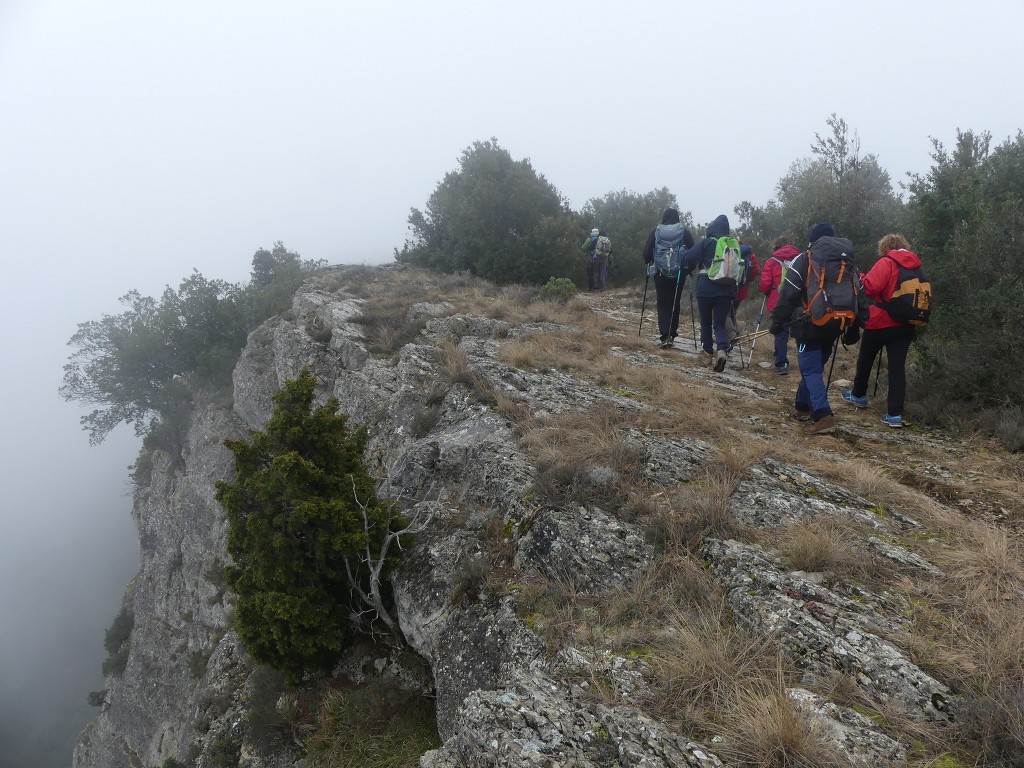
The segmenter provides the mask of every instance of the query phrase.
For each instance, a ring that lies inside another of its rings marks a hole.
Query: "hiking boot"
[[[802,410],[798,408],[793,411],[792,418],[798,421],[810,421],[812,416],[811,411],[807,410]]]
[[[812,435],[828,434],[834,432],[836,427],[834,416],[830,414],[823,417],[814,422],[805,430],[805,434]]]
[[[841,396],[843,400],[859,409],[866,409],[868,406],[868,399],[867,395],[858,397],[853,394],[852,389],[843,389],[841,392]]]
[[[701,350],[700,354],[700,358],[702,361],[702,363],[710,367],[714,365],[715,359],[714,353],[706,350]]]
[[[892,428],[903,428],[903,419],[901,415],[891,415],[886,413],[881,416],[881,421]]]
[[[789,371],[789,367],[788,363],[783,363],[785,364],[775,366],[775,373],[778,375],[787,375]]]
[[[716,372],[721,372],[725,369],[727,361],[727,353],[723,350],[719,349],[715,355],[713,370]]]
[[[668,348],[671,344],[670,340],[666,338],[661,338],[659,341],[659,348],[664,349]]]

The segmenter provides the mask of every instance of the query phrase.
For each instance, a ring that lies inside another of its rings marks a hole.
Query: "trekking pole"
[[[830,385],[832,376],[839,343],[839,336],[837,336],[835,340],[832,353],[832,357],[828,379],[826,383],[826,393]]]
[[[757,319],[754,333],[751,337],[751,348],[747,363],[747,368],[751,363],[755,345],[758,335],[759,328],[762,321],[767,299],[767,294],[765,294],[763,298],[762,306]]]
[[[698,348],[695,326],[693,296],[693,286],[691,280],[689,287],[689,291],[691,315],[691,321],[692,333],[694,348],[696,351]]]
[[[645,281],[645,285],[643,297],[640,321],[638,332],[638,337],[642,336],[642,327],[647,293],[650,276],[648,271]]]
[[[885,347],[879,350],[878,357],[878,365],[877,365],[875,381],[872,397],[877,396],[879,381],[880,372],[882,365],[883,356],[885,353]]]
[[[669,321],[669,331],[671,332],[673,321],[675,321],[676,329],[678,332],[678,323],[677,319],[679,310],[679,303],[681,295],[681,290],[682,270],[680,267],[677,272],[677,281],[674,290],[674,296],[673,309]]]
[[[738,343],[743,344],[749,341],[755,340],[770,333],[770,330],[766,329],[750,333],[735,337],[734,344]]]

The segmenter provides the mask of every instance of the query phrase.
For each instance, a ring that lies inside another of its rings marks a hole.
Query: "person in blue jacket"
[[[715,254],[717,238],[729,235],[730,227],[728,217],[722,213],[707,228],[705,238],[686,250],[682,257],[683,270],[689,273],[699,270],[696,286],[696,295],[701,324],[701,345],[717,373],[724,370],[731,345],[726,324],[736,292],[735,286],[720,285],[712,282],[706,274]]]

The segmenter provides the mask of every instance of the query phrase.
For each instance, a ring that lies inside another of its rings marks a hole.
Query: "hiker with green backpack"
[[[670,205],[663,213],[660,225],[651,231],[643,251],[643,258],[648,267],[648,280],[653,276],[656,293],[659,334],[659,346],[663,349],[672,348],[678,331],[681,292],[685,283],[685,276],[680,268],[681,256],[685,249],[693,245],[693,235],[680,223],[679,210]]]
[[[827,222],[822,222],[811,228],[808,237],[808,249],[795,257],[786,271],[779,293],[779,299],[772,313],[770,331],[775,337],[788,327],[797,344],[797,356],[801,377],[795,397],[795,419],[812,422],[805,432],[809,435],[829,434],[835,430],[835,418],[828,401],[827,388],[824,371],[841,337],[845,345],[857,343],[861,329],[868,319],[868,304],[853,257],[854,247],[848,239],[836,237],[834,228]]]
[[[732,308],[737,288],[743,278],[740,245],[737,239],[730,236],[730,228],[727,216],[722,213],[707,228],[705,237],[682,255],[683,268],[688,274],[698,270],[696,293],[701,325],[700,343],[707,360],[716,372],[723,372],[732,345],[727,326],[727,319]]]

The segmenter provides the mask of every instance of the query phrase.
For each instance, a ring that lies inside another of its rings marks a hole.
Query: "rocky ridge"
[[[180,457],[155,452],[150,482],[136,488],[134,514],[140,540],[140,569],[124,597],[136,617],[125,673],[109,679],[104,709],[82,734],[73,756],[75,768],[159,766],[172,759],[212,767],[218,744],[238,743],[238,766],[301,765],[291,747],[269,752],[248,741],[242,723],[259,678],[230,628],[230,598],[219,575],[225,560],[225,521],[213,497],[215,481],[229,476],[231,461],[221,441],[263,427],[281,384],[309,366],[354,421],[370,427],[369,459],[383,490],[414,512],[433,512],[431,527],[411,546],[395,579],[397,614],[407,643],[427,664],[442,745],[422,757],[421,766],[728,766],[714,740],[698,744],[646,706],[653,680],[642,656],[569,642],[557,648],[521,614],[513,586],[531,577],[570,584],[577,594],[597,598],[634,585],[660,556],[641,516],[623,512],[620,468],[598,461],[585,481],[599,492],[584,500],[538,495],[539,464],[510,413],[527,412],[532,421],[626,413],[616,436],[639,459],[632,482],[648,489],[651,510],[668,504],[679,487],[699,487],[733,435],[741,433],[768,447],[741,468],[728,496],[728,512],[749,536],[706,536],[696,553],[723,594],[735,622],[755,635],[771,636],[805,682],[785,692],[850,766],[903,766],[908,762],[907,743],[856,708],[831,701],[812,690],[836,673],[853,682],[858,695],[914,722],[940,727],[956,718],[957,698],[948,684],[919,666],[905,643],[912,631],[908,602],[895,590],[790,567],[771,540],[790,527],[824,521],[847,525],[849,544],[906,579],[942,576],[942,563],[931,562],[928,524],[909,511],[844,487],[820,468],[859,456],[921,455],[905,465],[918,481],[908,494],[939,487],[925,502],[956,515],[961,508],[1002,509],[1002,518],[1018,516],[1011,497],[994,492],[971,494],[971,447],[922,430],[886,431],[861,416],[840,412],[840,437],[807,442],[784,417],[796,376],[780,381],[733,359],[724,375],[713,374],[685,347],[665,352],[634,336],[639,312],[632,291],[583,296],[605,339],[608,364],[643,372],[690,393],[698,404],[744,402],[743,411],[722,419],[708,435],[666,425],[664,409],[633,382],[536,361],[513,366],[503,348],[552,334],[564,340],[579,330],[563,318],[491,317],[401,280],[399,271],[385,268],[338,268],[303,285],[290,312],[253,332],[235,370],[233,404],[197,408]],[[362,323],[366,293],[353,285],[367,281],[391,282],[414,297],[401,320],[423,329],[392,356],[375,353]],[[452,590],[474,562],[493,563],[488,537],[497,524],[510,550],[502,587],[455,601]],[[793,443],[812,460],[805,466],[775,457],[776,440]],[[597,676],[609,682],[610,694],[597,697],[586,681]],[[377,664],[380,670],[399,666],[390,658]],[[453,377],[453,354],[464,369]]]

